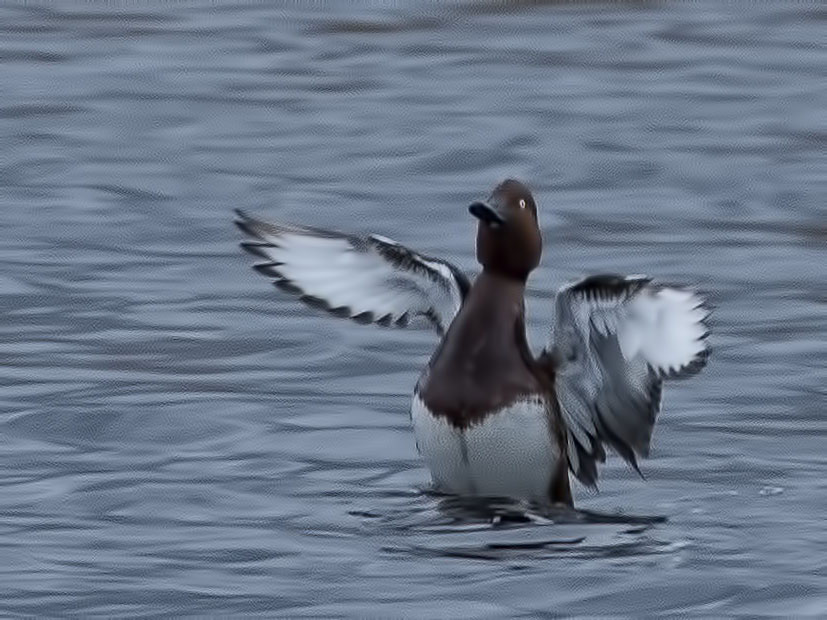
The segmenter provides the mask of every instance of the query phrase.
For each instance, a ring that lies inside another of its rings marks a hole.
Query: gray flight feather
[[[696,373],[705,365],[709,352],[705,320],[709,313],[700,297],[692,291],[653,285],[648,277],[602,275],[589,277],[561,289],[557,295],[549,351],[543,356],[553,364],[556,394],[567,433],[569,466],[579,480],[590,487],[596,484],[598,463],[605,460],[604,444],[608,444],[638,471],[637,456],[647,456],[654,423],[661,406],[663,379]]]

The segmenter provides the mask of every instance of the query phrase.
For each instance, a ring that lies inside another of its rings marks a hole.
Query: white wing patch
[[[640,355],[659,373],[669,376],[678,374],[701,356],[706,349],[704,321],[708,315],[701,298],[695,292],[671,288],[656,289],[646,288],[629,301],[623,312],[614,311],[616,333],[624,359],[631,360]],[[602,335],[609,335],[610,331],[606,330]]]

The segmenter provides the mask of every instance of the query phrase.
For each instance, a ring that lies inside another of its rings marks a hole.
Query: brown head
[[[508,179],[499,184],[493,191],[488,200],[473,203],[469,208],[470,213],[479,219],[476,248],[477,259],[485,271],[525,281],[531,271],[539,265],[542,249],[542,239],[537,218],[537,209],[533,196],[527,187],[519,181]]]

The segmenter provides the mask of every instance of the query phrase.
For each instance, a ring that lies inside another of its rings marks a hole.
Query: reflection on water
[[[304,8],[298,4],[146,2],[139,5],[19,3],[0,6],[0,236],[0,354],[0,487],[0,609],[7,615],[217,614],[221,615],[491,617],[522,615],[822,615],[827,606],[824,569],[825,301],[823,281],[825,178],[822,8],[807,3],[590,5],[546,3],[418,5]],[[699,378],[670,386],[642,481],[615,458],[603,470],[599,495],[577,488],[579,513],[537,514],[498,504],[473,506],[421,491],[429,481],[408,427],[409,393],[436,340],[428,330],[386,330],[343,323],[304,309],[257,278],[238,249],[230,210],[235,207],[287,221],[384,234],[473,270],[473,225],[463,207],[506,175],[526,178],[538,197],[546,245],[543,263],[530,282],[529,327],[535,348],[544,341],[554,287],[583,273],[612,270],[698,285],[714,303],[712,361]]]

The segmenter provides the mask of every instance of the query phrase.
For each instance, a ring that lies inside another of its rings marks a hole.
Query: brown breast
[[[524,317],[523,283],[483,272],[477,279],[460,311],[422,375],[417,386],[417,392],[424,403],[434,414],[446,417],[456,427],[465,428],[526,396],[548,393],[548,387],[542,379],[526,341]]]

